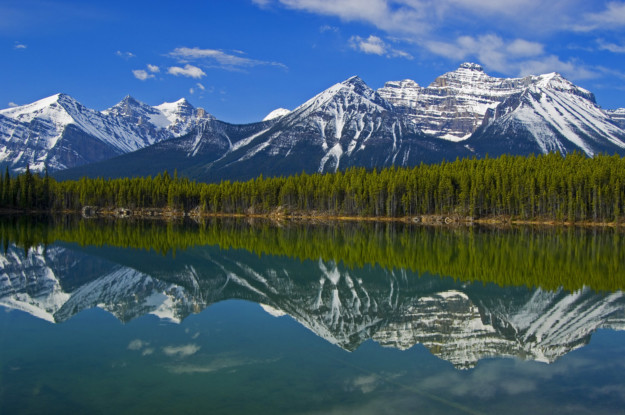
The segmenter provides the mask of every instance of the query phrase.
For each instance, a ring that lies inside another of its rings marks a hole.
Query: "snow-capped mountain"
[[[175,323],[217,302],[229,299],[241,299],[257,302],[273,316],[288,315],[325,340],[349,351],[354,350],[370,338],[384,346],[405,350],[421,343],[434,354],[462,369],[470,368],[485,357],[510,356],[550,363],[567,353],[588,343],[593,332],[600,328],[625,330],[625,296],[622,292],[598,293],[586,288],[575,292],[492,286],[476,283],[457,282],[452,279],[413,274],[403,270],[390,271],[372,267],[350,268],[320,260],[316,262],[269,256],[260,259],[257,255],[236,250],[224,251],[216,247],[195,247],[173,258],[164,258],[153,252],[115,251],[113,256],[123,263],[116,263],[64,247],[35,248],[27,257],[22,249],[10,245],[6,254],[0,256],[0,306],[23,311],[51,322],[62,322],[83,310],[96,307],[106,310],[125,322],[148,313]]]
[[[24,106],[0,110],[0,163],[7,165],[13,170],[20,171],[28,165],[35,171],[41,171],[46,167],[51,171],[60,170],[109,158],[137,150],[163,140],[185,134],[198,125],[203,120],[212,118],[202,110],[194,108],[184,100],[152,107],[128,97],[110,109],[100,112],[85,107],[68,95],[58,94]]]
[[[576,150],[591,156],[599,152],[623,153],[625,149],[625,132],[623,128],[623,111],[603,111],[596,103],[592,93],[573,84],[557,73],[508,79],[492,77],[484,73],[483,68],[476,64],[464,63],[457,70],[444,74],[424,89],[411,80],[389,82],[379,90],[380,94],[409,117],[424,133],[452,141],[463,142],[478,155],[545,153],[554,151],[564,153]]]
[[[396,164],[405,165],[415,163],[421,153],[431,154],[436,152],[436,140],[423,135],[413,124],[395,112],[393,106],[357,77],[352,77],[329,88],[277,120],[275,124],[262,133],[237,142],[227,154],[208,168],[223,177],[234,177],[238,175],[255,176],[260,169],[266,174],[284,174],[303,170],[311,172],[327,172],[354,165],[378,166]]]
[[[408,119],[358,77],[353,77],[334,85],[285,115],[263,122],[241,126],[236,126],[217,121],[202,131],[197,130],[177,139],[157,144],[146,149],[94,165],[85,166],[60,175],[64,177],[155,174],[164,164],[190,177],[206,180],[233,179],[247,179],[260,175],[278,175],[305,172],[333,172],[349,166],[367,166],[413,165],[421,161],[433,162],[470,154],[467,149],[454,143],[425,135]],[[196,151],[198,146],[205,146],[215,151]],[[226,138],[220,131],[230,130]]]
[[[606,112],[596,105],[593,94],[576,86],[556,73],[531,78],[533,82],[520,93],[512,95],[494,109],[489,109],[481,126],[467,142],[480,156],[488,153],[495,155],[507,153],[517,154],[559,152],[563,154],[574,151],[580,151],[591,157],[600,152],[623,154],[625,147],[625,132],[619,125],[618,112]]]
[[[101,176],[153,175],[165,169],[178,171],[188,176],[201,180],[246,179],[257,176],[336,171],[350,166],[381,167],[393,165],[405,166],[471,156],[579,151],[589,156],[602,152],[625,154],[625,109],[606,111],[598,106],[592,93],[575,85],[556,73],[518,78],[500,78],[489,76],[478,64],[464,63],[458,69],[438,77],[426,88],[411,80],[393,81],[376,91],[356,76],[331,86],[292,111],[281,109],[273,111],[261,122],[245,125],[234,125],[217,120],[184,100],[152,107],[128,97],[114,107],[102,112],[88,110],[65,95],[57,95],[26,106],[0,111],[0,161],[18,169],[28,164],[39,170],[45,164],[56,170],[85,165],[62,174],[60,178],[74,178],[84,175]]]
[[[453,141],[459,141],[466,140],[481,125],[487,110],[495,108],[508,97],[514,94],[519,93],[532,82],[530,78],[520,79],[503,79],[492,77],[486,74],[481,66],[473,63],[463,63],[457,70],[445,74],[437,78],[427,87],[422,87],[412,80],[395,81],[387,82],[384,87],[377,90],[381,95],[416,124],[420,130],[429,135]]]

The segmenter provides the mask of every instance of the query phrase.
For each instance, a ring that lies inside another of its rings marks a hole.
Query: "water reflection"
[[[421,343],[435,355],[462,369],[474,367],[481,358],[499,356],[511,356],[543,362],[552,362],[569,352],[588,343],[593,332],[600,328],[625,329],[625,300],[622,291],[599,291],[586,287],[573,290],[504,286],[484,281],[458,280],[455,275],[444,277],[417,270],[368,264],[349,266],[339,259],[290,257],[283,255],[260,255],[245,249],[223,249],[218,245],[191,244],[173,255],[147,250],[109,246],[78,245],[67,238],[48,245],[34,245],[25,250],[23,243],[5,242],[5,252],[0,257],[0,305],[10,309],[18,309],[45,320],[58,323],[66,321],[82,311],[96,307],[108,311],[124,323],[149,313],[171,322],[180,322],[188,316],[223,300],[242,299],[257,303],[274,316],[288,315],[323,339],[346,350],[354,351],[370,338],[382,346],[405,350]],[[602,244],[591,238],[591,245],[595,247]],[[173,356],[186,350],[171,350]],[[145,350],[138,343],[137,350]]]

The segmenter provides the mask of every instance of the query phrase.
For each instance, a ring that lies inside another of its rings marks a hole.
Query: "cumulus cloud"
[[[557,72],[573,80],[582,80],[596,78],[603,72],[598,68],[589,66],[572,59],[562,60],[556,55],[546,53],[544,45],[540,43],[528,41],[524,39],[517,39],[507,40],[497,35],[488,34],[477,36],[461,36],[453,41],[446,42],[442,41],[432,41],[426,42],[425,46],[431,53],[446,57],[453,60],[477,60],[491,70],[514,76],[523,76]]]
[[[174,66],[168,68],[168,73],[175,76],[181,76],[194,78],[199,79],[207,74],[200,68],[196,66],[187,63],[184,67],[180,67]]]
[[[352,37],[348,42],[351,47],[362,52],[382,56],[409,57],[408,53],[390,47],[383,39],[389,39],[392,35],[397,41],[392,46],[403,43],[417,49],[455,61],[476,60],[490,70],[510,75],[525,73],[532,68],[542,71],[558,71],[573,79],[588,79],[603,73],[598,67],[559,55],[557,42],[549,42],[550,37],[564,33],[578,36],[583,32],[598,30],[625,30],[625,0],[590,2],[582,0],[561,0],[554,2],[545,2],[541,0],[510,0],[505,2],[492,0],[267,0],[259,1],[265,7],[270,5],[338,18],[346,22],[356,21],[371,25],[387,36]],[[615,42],[602,42],[600,49],[625,54],[625,46]]]
[[[163,353],[169,356],[182,357],[186,357],[192,355],[196,353],[200,350],[200,346],[193,344],[186,344],[188,345],[174,346],[168,346],[163,348]]]
[[[364,39],[359,36],[353,36],[350,40],[350,45],[355,49],[368,54],[384,55],[386,52],[386,46],[382,39],[371,34],[367,39]]]
[[[474,24],[477,19],[483,20],[485,25],[492,27],[497,26],[506,29],[510,29],[511,24],[517,27],[545,31],[558,30],[567,25],[572,15],[576,17],[580,5],[584,5],[581,0],[562,0],[555,2],[546,2],[539,0],[510,0],[506,1],[480,0],[403,0],[292,0],[258,0],[254,2],[265,7],[272,3],[288,8],[324,15],[337,17],[344,21],[358,21],[367,23],[387,32],[424,36],[430,36],[432,31],[443,26],[456,27],[458,22]]]
[[[147,68],[150,72],[155,73],[156,73],[160,72],[160,68],[157,65],[147,64]]]
[[[400,57],[408,59],[412,59],[412,56],[408,53],[391,47],[379,37],[371,35],[367,39],[358,36],[352,36],[349,41],[350,46],[354,49],[367,54],[372,54],[389,57]]]
[[[535,74],[539,74],[553,72],[558,72],[573,80],[580,80],[597,78],[600,71],[596,68],[586,66],[572,60],[567,61],[563,61],[558,57],[554,55],[550,55],[539,59],[530,60],[520,63],[521,70],[519,74],[523,76]]]
[[[274,66],[286,68],[284,64],[277,62],[265,61],[253,59],[215,49],[204,49],[196,47],[191,48],[187,47],[179,47],[170,52],[169,56],[177,59],[182,63],[192,61],[199,65],[210,67],[218,67],[225,69],[233,70],[264,65]],[[237,51],[240,55],[244,52]]]
[[[27,45],[21,43],[17,43],[17,41],[14,47],[16,49],[26,49],[27,47]]]
[[[135,77],[136,78],[142,81],[144,81],[151,78],[154,78],[154,75],[149,73],[146,70],[140,69],[136,70],[132,70],[132,72]]]
[[[498,35],[490,34],[477,36],[460,36],[454,41],[449,42],[437,41],[428,41],[425,45],[432,53],[456,60],[476,59],[491,69],[504,73],[510,73],[515,71],[519,64],[519,59],[539,56],[544,54],[544,47],[541,43],[531,42],[523,39],[505,40]]]
[[[198,82],[197,84],[196,82],[196,86],[201,90],[204,91],[206,89],[204,85]]]

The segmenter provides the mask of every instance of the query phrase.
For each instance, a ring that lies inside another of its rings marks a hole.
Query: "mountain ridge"
[[[499,78],[488,75],[479,64],[463,63],[455,70],[439,76],[426,88],[411,80],[391,81],[375,91],[356,75],[326,89],[291,111],[280,109],[272,112],[262,121],[245,125],[229,124],[193,107],[186,99],[154,106],[144,104],[129,96],[109,109],[99,112],[87,109],[76,102],[63,114],[45,117],[50,97],[22,107],[0,110],[0,162],[20,172],[28,163],[34,171],[40,171],[46,166],[61,178],[77,178],[83,176],[121,177],[125,175],[154,175],[166,168],[199,180],[248,179],[260,175],[286,175],[302,172],[332,172],[351,166],[375,167],[406,166],[472,156],[558,152],[565,154],[577,150],[591,157],[601,152],[625,155],[625,109],[603,110],[597,104],[593,94],[555,73],[514,78]],[[82,141],[101,149],[90,155]],[[52,97],[68,97],[61,93]],[[173,139],[171,144],[160,144]]]

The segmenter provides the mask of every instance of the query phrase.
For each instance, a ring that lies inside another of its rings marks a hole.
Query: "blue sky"
[[[152,105],[185,97],[196,107],[202,107],[222,120],[238,123],[257,121],[277,107],[292,109],[326,88],[355,74],[377,89],[387,81],[410,78],[425,86],[438,75],[455,69],[462,61],[480,62],[488,74],[507,77],[556,71],[595,93],[599,105],[605,108],[625,107],[625,1],[552,0],[549,4],[536,0],[308,0],[96,1],[1,0],[0,13],[0,108],[24,104],[63,91],[89,107],[101,110],[110,107],[128,95]]]

